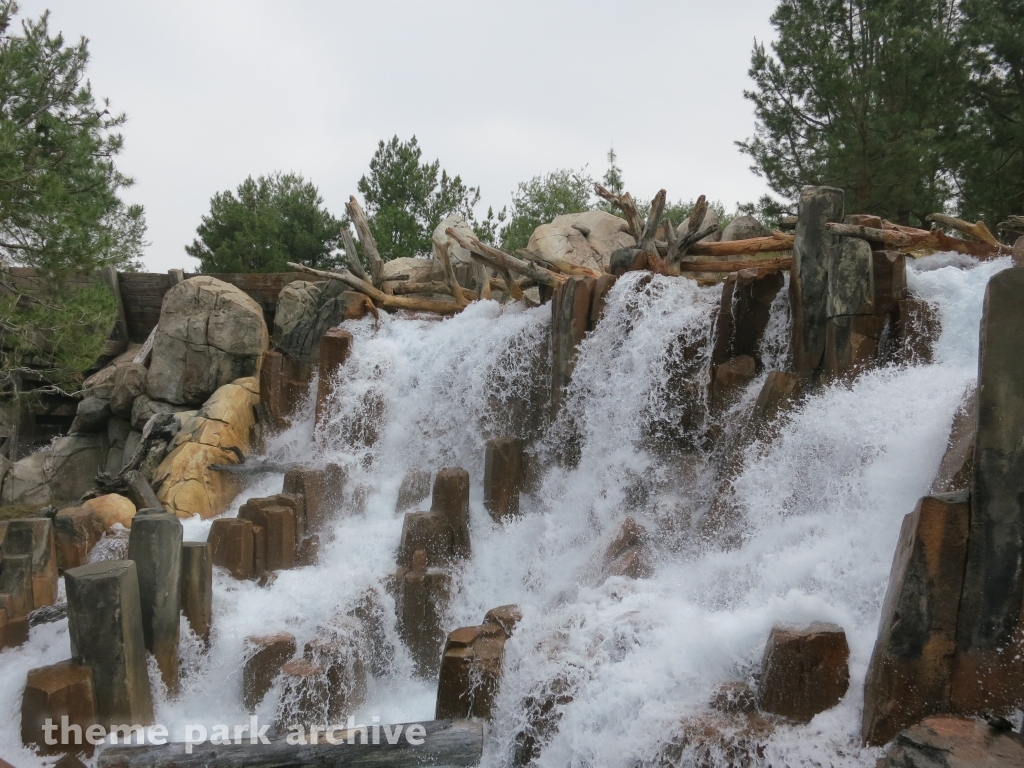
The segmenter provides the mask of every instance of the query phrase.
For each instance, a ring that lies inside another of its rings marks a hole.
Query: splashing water
[[[403,519],[394,511],[401,477],[409,468],[465,467],[471,474],[472,558],[459,568],[445,626],[474,625],[490,607],[516,602],[525,615],[505,649],[504,674],[485,748],[484,766],[503,766],[532,752],[538,766],[630,766],[664,761],[666,744],[681,737],[720,683],[752,678],[772,624],[832,621],[845,628],[851,649],[849,691],[840,705],[801,727],[780,727],[768,741],[764,761],[777,765],[873,765],[879,752],[858,747],[862,688],[900,523],[932,482],[960,396],[976,378],[979,324],[985,284],[1009,259],[980,264],[940,255],[916,261],[908,268],[909,289],[935,306],[943,325],[932,364],[881,368],[816,392],[780,421],[774,441],[743,446],[727,487],[743,522],[741,539],[730,548],[700,544],[694,531],[721,482],[708,436],[716,427],[699,384],[705,382],[714,310],[721,292],[685,280],[629,274],[613,286],[601,324],[583,341],[561,413],[549,427],[549,307],[526,309],[481,302],[445,321],[390,317],[345,324],[355,337],[352,357],[329,405],[329,417],[314,434],[313,403],[308,399],[290,429],[272,439],[267,452],[274,461],[338,462],[349,468],[350,488],[366,487],[365,513],[337,520],[317,566],[281,572],[268,588],[216,574],[211,649],[184,629],[182,693],[172,701],[157,688],[157,721],[170,726],[172,739],[183,739],[185,723],[245,723],[240,684],[245,636],[287,630],[302,644],[326,621],[349,611],[371,591],[388,616],[380,643],[394,654],[389,673],[371,680],[358,721],[401,722],[432,718],[437,680],[418,680],[394,624],[394,600],[380,585],[392,572]],[[523,498],[521,518],[499,525],[484,511],[481,489],[485,441],[497,435],[516,435],[532,443],[546,470],[539,488]],[[0,752],[20,766],[48,764],[20,746],[17,722],[25,671],[70,656],[65,622],[33,628],[29,644],[0,654]],[[653,577],[636,580],[600,577],[600,556],[627,514],[652,531]],[[783,367],[788,353],[788,305],[781,293],[760,348],[769,367]],[[764,383],[761,375],[722,419],[738,423]],[[254,481],[235,504],[254,496],[280,492],[280,474]],[[256,712],[263,723],[272,721],[282,691],[277,686]],[[205,540],[210,521],[185,521],[185,540]],[[556,464],[570,443],[572,461]]]

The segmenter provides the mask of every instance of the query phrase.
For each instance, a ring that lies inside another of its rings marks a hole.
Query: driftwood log
[[[378,248],[369,226],[368,221],[355,196],[350,196],[346,209],[356,228],[357,234],[368,262],[370,264],[374,287],[379,288],[380,286],[383,262],[380,256]]]
[[[576,276],[599,277],[602,273],[592,269],[571,263],[565,260],[542,255],[526,249],[517,249],[515,255],[527,261],[530,261],[550,270],[569,276]]]
[[[786,270],[792,268],[792,258],[787,256],[782,258],[774,258],[743,260],[717,261],[702,262],[698,261],[683,261],[677,267],[684,272],[733,272],[748,269],[779,269]]]
[[[1011,254],[1011,248],[1007,246],[973,242],[947,235],[939,229],[921,230],[883,222],[883,229],[838,223],[829,223],[825,225],[826,230],[835,235],[847,237],[855,237],[901,250],[914,250],[929,249],[935,251],[952,251],[981,258],[992,258]]]
[[[483,726],[481,722],[468,720],[438,720],[419,723],[426,732],[422,745],[409,744],[405,735],[410,724],[403,725],[397,744],[387,744],[383,725],[379,726],[379,744],[347,744],[348,731],[340,730],[334,733],[334,739],[345,743],[329,744],[321,734],[316,744],[292,745],[277,739],[269,744],[244,744],[214,745],[207,743],[193,745],[191,754],[186,753],[185,743],[172,743],[165,745],[111,746],[100,753],[97,764],[99,768],[413,768],[421,766],[473,766],[478,764],[482,756]]]
[[[341,228],[341,234],[344,246],[347,267],[358,278],[366,282],[372,282],[370,277],[364,270],[359,258],[358,252],[351,234],[347,226]]]
[[[998,247],[1000,244],[982,220],[972,224],[972,223],[941,213],[935,213],[927,216],[926,221],[937,223],[970,236],[983,243]]]
[[[349,272],[333,272],[315,269],[304,265],[290,262],[286,264],[294,270],[309,273],[325,279],[338,280],[366,295],[378,305],[386,308],[438,313],[445,315],[458,313],[463,307],[453,301],[451,302],[414,298],[409,296],[401,296],[389,295],[372,285],[359,279]]]
[[[450,227],[446,229],[446,234],[471,253],[473,257],[502,272],[507,271],[522,274],[537,282],[554,288],[566,280],[566,276],[535,263],[521,260],[496,248],[482,243],[478,238],[461,234],[454,228]]]

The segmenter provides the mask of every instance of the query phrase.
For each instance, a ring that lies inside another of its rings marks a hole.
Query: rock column
[[[130,560],[95,563],[68,570],[65,574],[68,603],[68,621],[72,656],[76,662],[92,669],[97,705],[97,721],[106,727],[124,724],[149,725],[153,720],[153,707],[148,675],[136,564]]]
[[[325,334],[320,343],[319,360],[319,372],[315,418],[315,423],[319,426],[326,417],[327,402],[334,390],[338,372],[350,356],[353,339],[351,333],[340,329],[331,329]]]
[[[522,484],[523,454],[523,445],[521,439],[505,437],[488,439],[486,447],[483,491],[484,495],[484,504],[493,519],[499,522],[507,518],[516,516],[519,512],[519,496]]]
[[[595,278],[572,276],[555,289],[552,301],[552,326],[551,414],[553,420],[561,406],[564,392],[571,379],[575,364],[577,348],[587,332],[590,321],[591,305],[595,290]]]
[[[156,658],[165,684],[170,692],[176,692],[178,684],[178,647],[180,635],[182,524],[175,514],[161,512],[145,512],[134,517],[128,548],[129,559],[135,562],[138,579],[143,631],[146,647]]]
[[[181,579],[181,601],[182,609],[194,633],[208,645],[212,620],[212,568],[213,562],[209,543],[195,542],[185,542],[182,546]]]

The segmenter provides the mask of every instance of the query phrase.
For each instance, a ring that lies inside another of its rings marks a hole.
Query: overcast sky
[[[299,172],[317,184],[330,210],[338,216],[382,138],[417,136],[427,159],[439,158],[443,168],[482,188],[483,207],[507,205],[518,182],[559,167],[585,167],[597,178],[606,171],[606,150],[614,144],[629,192],[646,199],[665,186],[670,200],[706,195],[727,205],[755,199],[768,189],[733,143],[753,132],[752,106],[743,97],[753,40],[771,41],[774,0],[699,2],[516,0],[512,2],[362,2],[227,0],[156,2],[141,0],[20,0],[23,17],[51,9],[51,27],[71,39],[89,38],[93,92],[129,115],[119,167],[138,181],[125,198],[145,205],[149,228],[146,267],[154,271],[198,266],[184,251],[215,192],[236,188],[245,177],[279,170]]]

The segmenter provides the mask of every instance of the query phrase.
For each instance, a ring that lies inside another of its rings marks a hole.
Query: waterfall
[[[182,693],[172,700],[156,689],[156,718],[182,740],[186,723],[246,723],[240,692],[245,636],[287,630],[302,644],[324,623],[370,598],[387,616],[377,643],[391,661],[387,673],[372,679],[356,721],[403,722],[433,718],[437,680],[419,680],[395,627],[395,600],[382,585],[394,570],[403,517],[394,511],[402,476],[412,468],[464,467],[471,475],[472,558],[455,569],[456,589],[447,610],[447,628],[478,624],[488,608],[516,602],[524,617],[505,647],[503,677],[485,747],[484,766],[508,766],[531,750],[538,766],[635,766],[662,762],[722,682],[752,680],[773,624],[831,621],[845,628],[850,646],[850,688],[840,705],[803,726],[780,726],[768,740],[764,761],[776,765],[872,766],[880,752],[859,747],[862,688],[901,521],[932,483],[958,403],[977,375],[978,331],[986,282],[1010,260],[982,262],[939,254],[908,264],[909,289],[935,306],[942,325],[931,364],[885,366],[815,391],[778,422],[771,442],[733,440],[765,379],[759,375],[726,414],[712,415],[705,398],[712,330],[721,290],[684,279],[628,273],[609,292],[602,320],[579,347],[573,378],[554,421],[549,412],[549,305],[533,309],[480,301],[448,320],[386,316],[347,323],[354,349],[328,405],[329,418],[313,427],[315,383],[290,428],[270,439],[265,453],[278,462],[342,463],[365,512],[333,521],[316,566],[281,572],[269,587],[215,576],[212,642],[208,651],[184,629]],[[521,517],[501,525],[482,506],[484,442],[495,435],[523,437],[544,469],[539,484],[523,496]],[[641,579],[602,576],[599,559],[627,515],[648,529],[653,576]],[[68,658],[66,621],[34,629],[30,644],[0,653],[0,666],[22,670]],[[20,765],[43,764],[20,747],[17,720],[21,685],[0,675],[0,750]],[[789,307],[784,289],[774,303],[760,350],[767,367],[784,368],[788,352]],[[730,542],[710,540],[699,532],[712,500],[727,492],[738,524]],[[280,474],[260,477],[241,494],[229,516],[248,498],[280,492]],[[261,721],[272,722],[281,691],[278,684],[256,711]],[[185,520],[185,540],[204,540],[211,521]]]

